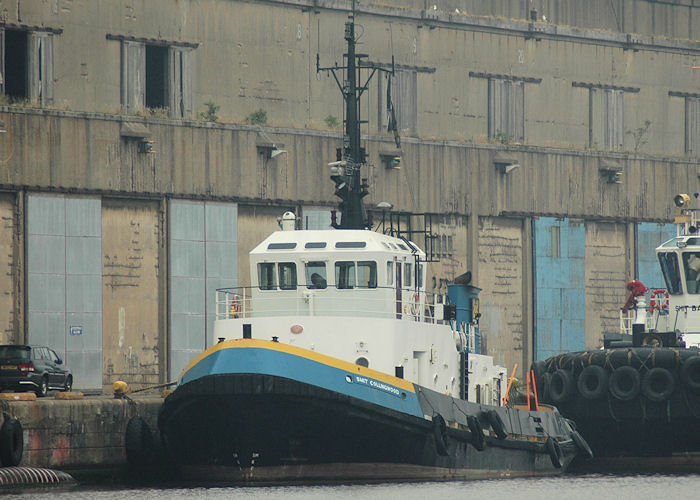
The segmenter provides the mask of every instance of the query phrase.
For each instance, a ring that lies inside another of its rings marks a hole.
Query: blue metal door
[[[534,349],[536,359],[545,359],[550,356],[564,352],[585,349],[585,226],[581,223],[551,218],[540,218],[535,221],[534,263],[535,271],[535,300],[536,304]]]

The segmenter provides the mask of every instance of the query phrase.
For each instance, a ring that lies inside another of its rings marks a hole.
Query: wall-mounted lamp
[[[511,173],[520,167],[520,165],[516,158],[500,154],[497,154],[493,161],[494,166],[502,173],[507,175]]]
[[[601,168],[599,171],[601,175],[606,181],[607,183],[614,184],[622,184],[622,176],[623,172],[620,170]]]
[[[287,150],[280,148],[284,146],[283,144],[277,144],[269,142],[260,142],[256,144],[257,152],[266,159],[273,159],[280,155],[280,154],[287,153]]]
[[[143,139],[139,141],[138,142],[138,152],[144,154],[155,153],[154,148],[153,150],[154,141],[152,141],[148,139]]]
[[[382,164],[384,165],[385,169],[400,169],[401,157],[401,151],[398,149],[393,149],[395,150],[380,151],[379,156]]]
[[[155,142],[150,139],[151,133],[143,123],[133,122],[121,122],[120,135],[127,141],[136,141],[137,145],[137,151],[143,154],[154,153],[153,146]]]
[[[604,179],[607,183],[612,184],[621,184],[623,172],[621,166],[617,162],[609,160],[602,159],[600,163],[599,173]]]

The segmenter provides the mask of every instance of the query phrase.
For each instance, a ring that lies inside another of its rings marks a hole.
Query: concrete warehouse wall
[[[539,216],[579,225],[585,233],[584,262],[585,344],[597,348],[603,333],[616,330],[616,312],[624,299],[624,285],[638,266],[637,224],[669,222],[674,214],[670,198],[680,191],[698,191],[698,160],[692,114],[697,98],[697,0],[661,3],[644,0],[483,1],[362,3],[357,11],[361,47],[373,62],[388,65],[394,55],[402,91],[393,93],[403,125],[401,151],[386,132],[386,80],[372,80],[361,111],[367,125],[369,205],[390,201],[394,213],[434,215],[429,241],[440,241],[436,262],[428,266],[428,288],[437,291],[457,275],[472,270],[473,284],[483,288],[481,328],[487,352],[499,363],[529,365],[543,325],[536,312],[534,227]],[[196,3],[167,0],[72,3],[0,0],[0,28],[52,37],[53,77],[31,85],[34,94],[18,100],[0,96],[0,215],[3,246],[0,255],[0,333],[8,343],[29,340],[25,315],[32,306],[26,300],[26,197],[43,192],[100,199],[102,215],[102,385],[107,386],[118,376],[138,385],[165,381],[175,374],[169,373],[168,204],[171,199],[229,203],[237,205],[237,256],[239,285],[249,283],[247,253],[274,228],[282,212],[331,208],[336,202],[326,166],[342,143],[342,100],[333,78],[315,72],[317,51],[323,66],[343,61],[343,27],[352,2],[204,0]],[[190,69],[181,84],[191,89],[189,111],[178,117],[174,109],[146,109],[125,105],[124,96],[134,89],[123,82],[130,43],[145,43],[161,50],[186,51],[178,67]],[[523,139],[489,134],[489,89],[497,79],[522,84]],[[613,102],[607,111],[622,114],[608,123],[599,116],[601,94]],[[385,169],[381,155],[401,154],[401,169]],[[262,152],[272,143],[287,152],[269,160]],[[258,110],[266,112],[267,123],[244,123]],[[607,147],[601,134],[611,122],[616,135]],[[153,140],[152,154],[139,153],[140,139]],[[498,163],[504,158],[521,166],[506,174]],[[609,183],[609,172],[621,172],[621,183]],[[209,101],[217,116],[203,117]],[[413,228],[422,227],[421,217],[412,216]],[[532,7],[538,11],[536,23],[528,20]]]
[[[695,94],[697,61],[700,45],[680,34],[673,38],[635,32],[621,25],[614,32],[607,24],[600,30],[483,16],[519,17],[527,2],[500,2],[474,2],[478,16],[445,13],[422,4],[409,9],[382,5],[359,5],[357,19],[361,27],[360,47],[370,49],[372,62],[388,65],[394,56],[404,90],[394,93],[403,135],[484,143],[503,140],[488,134],[488,80],[500,77],[524,82],[524,137],[508,140],[535,145],[574,148],[608,149],[606,145],[591,135],[589,113],[592,88],[619,89],[623,116],[617,150],[684,156],[685,94]],[[278,2],[274,3],[213,0],[195,3],[158,0],[134,5],[129,1],[93,2],[76,7],[67,2],[57,6],[4,0],[0,4],[6,29],[51,30],[54,74],[48,91],[38,99],[45,106],[65,110],[171,116],[174,109],[144,109],[124,102],[133,90],[126,67],[125,42],[134,41],[155,47],[180,48],[187,51],[187,118],[198,118],[212,102],[220,121],[243,123],[256,111],[265,111],[268,124],[286,127],[334,130],[342,123],[343,110],[334,79],[315,71],[317,52],[324,67],[342,61],[343,27],[351,2]],[[617,3],[624,19],[644,19],[649,10],[673,13],[690,26],[697,24],[688,12],[697,10],[639,0],[623,2],[586,2],[585,9],[573,1],[551,3],[564,18],[561,22],[594,16],[601,18]],[[375,78],[362,111],[372,133],[386,129],[386,80]],[[175,76],[151,61],[139,72],[138,83],[156,73],[164,79]],[[198,138],[185,136],[182,142],[159,142],[160,151]],[[212,155],[228,153],[225,149],[212,151]]]

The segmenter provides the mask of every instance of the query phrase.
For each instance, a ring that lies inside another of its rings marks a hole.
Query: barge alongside
[[[182,374],[177,389],[166,398],[157,421],[166,453],[178,463],[183,472],[197,478],[248,481],[382,479],[446,479],[555,474],[564,471],[574,457],[589,447],[553,406],[530,410],[503,406],[506,374],[490,357],[474,352],[475,314],[463,321],[460,313],[473,307],[476,289],[452,284],[447,297],[426,293],[426,254],[408,239],[372,231],[362,201],[368,185],[359,175],[366,156],[360,145],[359,99],[367,84],[360,85],[360,70],[393,72],[361,60],[364,56],[355,54],[354,21],[345,24],[346,66],[326,69],[345,72],[343,83],[335,76],[346,103],[346,131],[342,158],[330,164],[343,218],[327,230],[296,230],[294,213],[286,213],[281,222],[282,230],[272,234],[250,253],[251,287],[218,290],[215,335],[220,341],[192,361]]]
[[[580,352],[564,353],[534,364],[540,400],[557,405],[563,415],[575,421],[581,434],[586,438],[597,457],[689,457],[700,453],[700,300],[700,238],[697,231],[700,226],[700,210],[688,207],[691,198],[686,195],[678,195],[674,201],[682,210],[677,220],[677,235],[655,249],[667,288],[649,290],[637,279],[628,283],[630,297],[621,311],[621,334],[606,334],[604,349]],[[653,461],[657,470],[664,462]]]

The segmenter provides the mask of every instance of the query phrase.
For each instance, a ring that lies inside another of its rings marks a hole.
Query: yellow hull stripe
[[[330,366],[389,384],[415,394],[413,383],[397,377],[385,374],[385,373],[361,366],[313,351],[286,344],[264,340],[250,339],[235,339],[218,343],[205,351],[192,360],[183,371],[180,378],[188,371],[202,360],[211,355],[221,350],[235,348],[255,348],[272,350],[293,355],[304,358]]]

